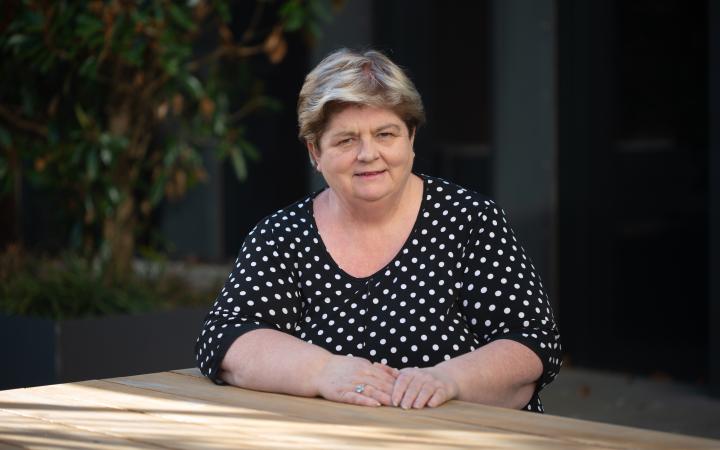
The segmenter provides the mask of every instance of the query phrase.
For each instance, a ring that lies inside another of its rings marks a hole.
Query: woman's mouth
[[[368,171],[356,173],[356,176],[359,176],[365,178],[371,178],[379,175],[385,172],[385,170],[382,170],[378,171]]]

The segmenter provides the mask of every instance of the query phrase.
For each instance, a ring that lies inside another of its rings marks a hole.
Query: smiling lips
[[[358,176],[367,178],[375,176],[382,174],[386,170],[382,170],[378,171],[371,171],[361,172],[354,175]]]

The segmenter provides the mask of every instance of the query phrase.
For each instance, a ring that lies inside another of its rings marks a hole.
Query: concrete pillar
[[[708,298],[709,306],[709,342],[708,349],[709,379],[712,392],[715,396],[720,397],[720,3],[713,1],[709,1],[709,65],[710,69],[709,80],[710,105],[709,118],[709,194],[708,198],[709,214],[708,232],[709,242],[709,259],[708,264],[709,294]]]
[[[556,67],[555,0],[491,0],[492,51],[492,116],[493,121],[491,151],[493,160],[494,196],[509,216],[516,234],[533,260],[557,311],[556,296],[556,212],[557,206]]]

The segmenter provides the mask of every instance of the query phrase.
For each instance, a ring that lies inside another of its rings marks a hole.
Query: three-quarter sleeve
[[[510,339],[523,344],[536,353],[542,362],[544,371],[537,383],[536,393],[553,380],[559,371],[561,363],[561,349],[559,333],[554,319],[549,300],[540,278],[531,261],[518,242],[502,209],[491,200],[483,200],[478,213],[473,219],[465,252],[466,269],[460,297],[463,314],[472,331],[481,342],[487,343],[499,339]]]
[[[300,312],[300,298],[292,268],[287,265],[279,252],[270,220],[266,219],[256,226],[247,236],[242,246],[233,268],[205,320],[201,333],[196,342],[195,351],[197,365],[202,373],[218,384],[222,382],[218,377],[221,363],[228,349],[237,338],[248,331],[259,328],[270,328],[290,333],[294,331]]]

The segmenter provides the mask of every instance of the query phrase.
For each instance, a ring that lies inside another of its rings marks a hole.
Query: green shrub
[[[194,288],[180,277],[161,274],[150,276],[133,275],[120,281],[109,281],[83,259],[70,255],[57,259],[34,257],[12,250],[0,256],[0,314],[11,315],[22,315],[58,319],[76,318],[121,313],[135,313],[166,309],[181,306],[207,306],[217,292],[205,292]]]

